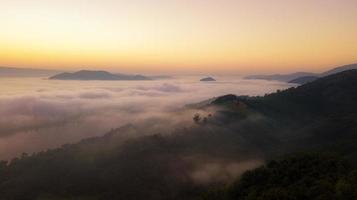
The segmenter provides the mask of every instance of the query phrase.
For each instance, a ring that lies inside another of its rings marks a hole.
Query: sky
[[[0,0],[0,66],[58,69],[72,70],[85,68],[94,69],[103,69],[126,72],[151,72],[156,73],[185,72],[210,72],[239,73],[264,71],[265,72],[312,71],[321,71],[340,65],[357,62],[357,0],[351,0],[242,0],[60,0]]]

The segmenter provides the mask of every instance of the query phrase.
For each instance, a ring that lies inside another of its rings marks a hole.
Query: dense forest
[[[182,127],[174,127],[170,134],[157,133],[146,127],[130,124],[114,130],[101,137],[87,139],[77,144],[65,145],[61,148],[37,153],[30,155],[24,154],[18,158],[0,163],[0,199],[8,200],[83,199],[124,199],[128,200],[147,199],[316,199],[356,199],[356,172],[354,168],[357,158],[357,70],[350,70],[319,79],[301,86],[258,97],[228,95],[185,107],[197,111],[196,115],[192,116],[193,124]],[[284,157],[280,156],[296,152],[308,151],[323,152],[327,150],[333,154],[317,153],[294,154]],[[128,135],[142,135],[139,137],[128,137]]]
[[[202,199],[207,200],[275,200],[279,199],[290,200],[322,199],[331,200],[353,200],[357,198],[357,169],[352,167],[348,162],[335,154],[323,153],[298,153],[274,160],[269,161],[264,165],[256,169],[247,171],[238,179],[232,183],[220,188],[214,188],[202,195]]]

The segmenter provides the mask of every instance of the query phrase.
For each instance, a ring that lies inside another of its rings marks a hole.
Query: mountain
[[[0,68],[0,77],[46,77],[51,76],[55,74],[59,73],[59,71],[53,70],[35,69],[19,68],[1,67]]]
[[[245,106],[244,111],[244,115],[259,115],[268,120],[265,125],[269,128],[264,131],[273,133],[267,135],[280,141],[274,145],[282,145],[279,147],[274,147],[275,151],[297,150],[308,149],[327,149],[332,148],[336,151],[340,152],[357,162],[357,148],[355,148],[357,141],[357,135],[355,134],[357,130],[356,120],[357,112],[357,76],[357,70],[349,70],[322,78],[295,88],[291,88],[261,97],[238,98],[238,103]],[[234,121],[235,113],[231,113],[226,121]],[[233,101],[229,101],[224,104],[228,105]],[[230,110],[235,109],[231,106]],[[242,112],[241,108],[238,112]],[[237,103],[234,103],[235,108]]]
[[[200,81],[217,81],[213,78],[211,77],[208,77],[200,79]]]
[[[357,70],[350,70],[321,78],[303,85],[263,96],[251,97],[246,96],[226,95],[205,101],[195,108],[190,107],[187,114],[184,110],[173,114],[171,118],[190,116],[185,121],[192,119],[190,123],[173,126],[168,134],[158,132],[157,125],[171,124],[166,121],[153,120],[142,124],[130,124],[111,131],[102,137],[90,138],[78,143],[30,155],[25,154],[8,162],[0,162],[0,188],[1,198],[5,200],[60,199],[83,199],[87,200],[122,199],[133,200],[200,199],[201,194],[217,191],[213,187],[230,183],[242,174],[242,178],[231,187],[223,187],[237,195],[235,199],[276,199],[279,195],[295,197],[297,193],[309,196],[319,195],[323,191],[330,190],[332,196],[345,194],[349,187],[347,177],[354,178],[356,172],[344,167],[343,163],[333,157],[305,156],[273,161],[252,171],[244,172],[260,165],[264,161],[287,153],[303,151],[332,151],[353,163],[357,163]],[[206,199],[215,199],[211,194]],[[301,197],[296,199],[310,199]],[[228,199],[223,197],[217,199]]]
[[[304,84],[311,81],[316,79],[318,77],[323,77],[327,76],[341,72],[348,70],[355,69],[357,69],[357,64],[349,64],[351,65],[346,65],[338,67],[335,68],[322,73],[318,73],[298,72],[290,74],[285,74],[265,75],[252,75],[244,77],[246,79],[254,79],[273,80],[287,82],[300,84]]]
[[[274,118],[278,115],[282,117],[286,117],[291,119],[296,117],[300,117],[300,114],[307,114],[307,116],[322,117],[326,117],[326,114],[333,114],[334,117],[341,114],[353,114],[357,113],[357,104],[354,103],[357,101],[357,70],[350,70],[324,77],[323,77],[311,82],[295,88],[291,88],[266,95],[263,97],[235,97],[240,101],[248,105],[249,109],[254,110]],[[231,97],[224,102],[227,103],[235,99]]]
[[[322,77],[334,74],[348,70],[355,69],[357,69],[357,63],[353,64],[351,64],[338,67],[335,68],[325,72],[321,73],[320,77],[321,75]]]
[[[49,79],[54,80],[151,80],[150,78],[140,75],[132,75],[118,74],[114,74],[104,71],[96,71],[82,70],[77,72],[71,73],[64,73],[58,74],[49,78]]]
[[[269,154],[306,149],[320,149],[328,146],[342,152],[347,156],[357,162],[357,148],[355,148],[357,140],[356,130],[357,103],[357,70],[349,70],[318,79],[295,88],[293,87],[286,90],[280,91],[260,97],[253,97],[229,95],[222,96],[206,102],[198,104],[197,109],[208,110],[216,109],[217,111],[210,120],[216,123],[240,124],[244,121],[246,129],[238,130],[240,134],[254,143],[258,143],[260,149]],[[256,119],[249,126],[246,120],[251,118]]]
[[[252,75],[244,77],[246,79],[256,79],[269,80],[273,80],[287,82],[300,77],[307,76],[316,76],[316,74],[315,73],[301,72],[295,72],[297,73],[287,74],[283,74],[265,75]]]
[[[314,76],[303,76],[298,78],[297,78],[290,81],[288,82],[290,83],[301,84],[299,85],[305,84],[309,82],[311,82],[318,79],[320,77]]]

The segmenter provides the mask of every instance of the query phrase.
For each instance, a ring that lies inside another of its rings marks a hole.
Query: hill
[[[357,70],[350,70],[325,77],[298,87],[289,89],[261,97],[238,98],[239,103],[245,105],[245,113],[257,113],[263,116],[267,119],[266,126],[271,127],[265,130],[269,136],[281,142],[276,144],[281,146],[272,151],[291,151],[307,149],[323,149],[328,147],[338,151],[342,152],[353,160],[357,162],[357,150],[354,145],[357,144],[357,136],[355,133],[357,129],[357,125],[355,125],[357,113],[357,86]],[[231,113],[231,118],[236,118]],[[229,105],[228,101],[224,104]]]
[[[207,81],[217,81],[213,78],[211,77],[208,77],[200,79],[200,81],[204,81],[202,82]]]
[[[345,71],[355,69],[357,69],[357,64],[349,64],[351,65],[346,65],[334,68],[325,72],[321,73],[298,72],[290,74],[285,74],[265,75],[254,75],[246,76],[245,79],[254,79],[273,80],[286,82],[300,84],[304,84],[313,80],[315,80],[319,77],[323,77],[331,75]]]
[[[293,83],[302,85],[307,83],[310,82],[311,82],[318,79],[320,77],[314,76],[305,76],[301,77],[294,79],[290,81],[289,82],[289,83]]]
[[[357,63],[355,64],[351,64],[338,67],[335,68],[322,73],[321,72],[321,76],[324,76],[322,77],[334,74],[348,70],[357,69]]]
[[[301,153],[287,156],[266,162],[266,164],[253,170],[244,173],[240,179],[225,187],[213,189],[202,196],[203,200],[229,200],[240,199],[242,200],[257,199],[271,200],[276,199],[295,199],[299,200],[312,199],[337,199],[351,200],[357,198],[357,172],[356,168],[351,166],[347,161],[334,154],[322,153]]]
[[[245,79],[255,79],[270,80],[274,80],[279,81],[288,82],[292,80],[300,77],[309,76],[316,76],[316,74],[315,73],[301,72],[297,72],[295,73],[287,74],[283,74],[265,75],[254,75],[246,76]]]
[[[132,75],[118,74],[114,74],[104,71],[96,71],[82,70],[77,72],[71,73],[64,73],[58,74],[49,78],[49,79],[54,80],[151,80],[150,78],[140,75]]]
[[[344,112],[354,113],[356,111],[357,105],[353,103],[357,98],[357,87],[355,86],[357,83],[357,70],[348,70],[340,73],[317,79],[317,80],[298,87],[289,89],[275,93],[267,95],[261,98],[252,98],[251,102],[257,102],[270,105],[265,108],[269,108],[273,109],[272,106],[276,106],[273,108],[283,110],[282,107],[287,112],[294,110],[295,106],[287,108],[283,104],[293,104],[300,107],[299,109],[303,108],[308,112],[320,112],[339,111],[344,110]],[[275,101],[286,102],[281,105],[273,105]]]

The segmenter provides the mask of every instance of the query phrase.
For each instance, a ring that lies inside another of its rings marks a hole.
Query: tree
[[[197,124],[199,124],[202,118],[201,118],[200,114],[196,113],[193,118],[193,121]]]

